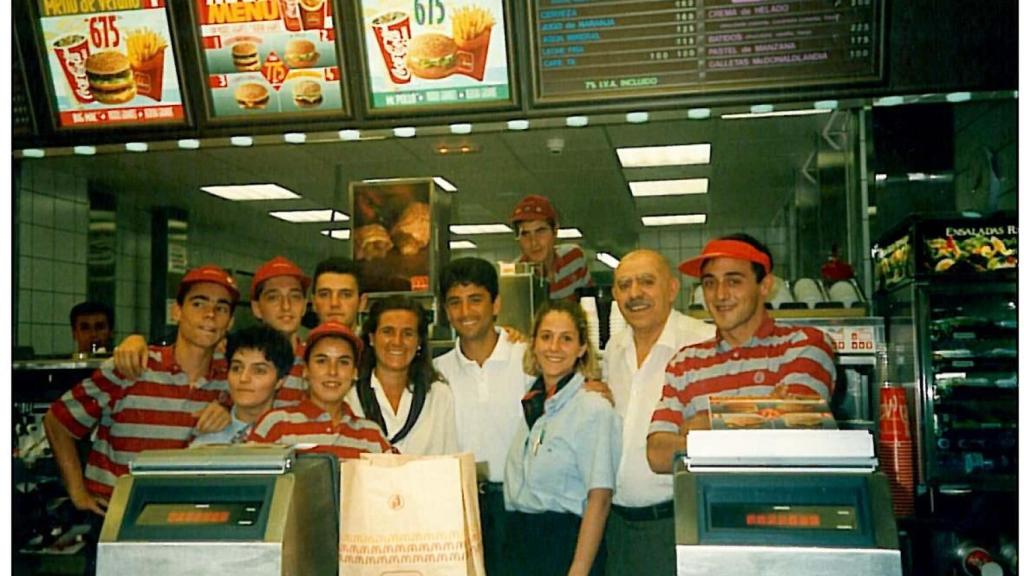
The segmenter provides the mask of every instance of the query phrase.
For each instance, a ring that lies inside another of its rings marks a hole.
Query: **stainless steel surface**
[[[210,445],[181,450],[154,450],[140,453],[130,465],[132,475],[164,475],[179,474],[192,475],[215,474],[282,474],[290,468],[294,455],[294,448],[275,445]]]
[[[499,274],[499,293],[501,300],[501,308],[499,312],[497,321],[500,326],[510,326],[525,334],[529,334],[535,310],[548,299],[548,288],[543,279],[528,270],[524,272],[505,273]],[[519,262],[515,266],[519,270]]]
[[[104,576],[278,576],[286,574],[310,574],[314,572],[287,572],[284,568],[282,544],[278,542],[176,542],[172,543],[136,542],[121,542],[114,544],[100,542],[97,553],[97,574]]]
[[[902,573],[899,550],[783,547],[729,546],[676,546],[677,576],[801,576],[805,575],[850,576],[898,576]]]

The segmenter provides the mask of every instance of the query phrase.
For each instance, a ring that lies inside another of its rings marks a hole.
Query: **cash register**
[[[863,430],[713,430],[688,432],[687,455],[678,454],[674,466],[675,513],[677,574],[681,576],[711,575],[720,576],[790,576],[827,574],[831,576],[900,576],[901,566],[898,536],[886,477],[878,471],[871,434]]]
[[[292,447],[243,445],[239,446],[206,446],[182,450],[160,450],[141,453],[131,464],[130,473],[117,480],[98,542],[97,574],[103,576],[123,575],[172,576],[261,576],[336,575],[338,568],[338,465],[332,456],[313,454],[297,456]]]

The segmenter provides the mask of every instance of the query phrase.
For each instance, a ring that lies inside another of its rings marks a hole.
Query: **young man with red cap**
[[[549,298],[554,299],[572,298],[577,289],[590,286],[592,282],[584,252],[579,246],[572,244],[556,245],[558,226],[558,215],[548,198],[538,195],[528,195],[517,204],[510,218],[522,253],[520,262],[532,262],[539,266],[541,274],[549,281]]]
[[[700,278],[706,305],[717,328],[716,336],[711,340],[682,348],[667,365],[665,386],[660,401],[652,416],[647,439],[647,457],[652,470],[659,473],[671,473],[675,453],[686,449],[687,430],[709,428],[708,408],[710,396],[808,396],[829,399],[835,377],[833,345],[825,334],[811,327],[784,327],[776,324],[764,308],[773,284],[771,253],[762,243],[746,234],[736,234],[711,240],[700,255],[682,263],[678,269],[686,275]]]
[[[130,463],[139,452],[151,449],[183,448],[187,446],[197,422],[199,412],[211,403],[227,400],[226,363],[214,359],[214,351],[230,326],[239,291],[233,278],[219,266],[207,265],[188,270],[179,286],[171,316],[178,322],[178,334],[172,346],[149,346],[145,370],[136,378],[127,378],[108,362],[52,404],[44,420],[47,436],[71,500],[76,508],[103,515],[116,479],[127,472]],[[83,476],[74,441],[87,437],[93,429],[98,429]]]

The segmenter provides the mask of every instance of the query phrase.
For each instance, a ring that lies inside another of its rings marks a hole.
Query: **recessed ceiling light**
[[[571,127],[584,127],[588,125],[589,121],[588,116],[579,115],[577,116],[571,116],[566,118],[565,122],[566,126]]]
[[[972,92],[954,92],[946,95],[946,101],[952,103],[956,103],[963,102],[971,100],[972,96]]]
[[[704,224],[706,221],[706,214],[683,214],[679,215],[642,216],[642,221],[644,226],[661,226],[691,224]]]
[[[343,141],[356,141],[360,139],[360,131],[352,129],[346,129],[344,130],[339,130],[338,135],[339,139]]]
[[[451,124],[449,127],[451,133],[460,135],[471,134],[473,127],[471,123],[457,123],[455,124]]]
[[[125,145],[125,149],[132,152],[146,152],[148,149],[148,144],[144,142],[126,142]]]
[[[326,230],[322,230],[321,233],[322,234],[329,237],[333,239],[342,240],[350,240],[351,231],[348,229],[328,229]]]
[[[607,252],[598,252],[595,258],[610,268],[615,269],[617,268],[620,262],[618,258]]]
[[[511,233],[512,229],[508,226],[504,224],[472,224],[470,225],[450,225],[450,229],[451,233],[461,235],[495,234],[506,233]]]
[[[291,223],[336,222],[346,221],[350,218],[343,213],[330,209],[318,209],[314,210],[271,211],[268,215]]]
[[[826,110],[833,110],[838,108],[838,100],[822,100],[814,102],[813,106],[815,109]]]
[[[620,164],[624,168],[706,164],[710,163],[711,149],[711,143],[679,145],[619,148],[616,149]]]
[[[44,149],[32,148],[22,150],[22,156],[28,158],[41,158],[45,157],[46,153]]]
[[[232,136],[230,139],[230,144],[234,146],[241,147],[248,147],[252,146],[254,141],[251,136]]]
[[[305,133],[297,132],[284,133],[283,138],[285,142],[293,144],[302,144],[306,142],[307,137]]]
[[[577,228],[559,228],[557,234],[557,238],[562,239],[573,239],[582,238],[583,236],[582,232]]]
[[[721,118],[727,120],[735,119],[756,118],[785,117],[825,114],[829,113],[832,109],[823,108],[819,109],[806,109],[779,111],[756,112],[729,114],[723,114]]]
[[[455,250],[472,249],[476,249],[477,245],[473,242],[468,240],[457,240],[453,241],[450,241],[449,245],[450,249]]]
[[[393,131],[394,136],[401,138],[410,138],[415,137],[416,133],[416,127],[395,127]]]
[[[631,112],[627,113],[625,118],[627,123],[638,124],[645,123],[649,121],[649,114],[646,112]]]
[[[508,121],[506,125],[509,130],[517,131],[521,131],[528,130],[530,125],[529,120],[521,119],[517,120],[512,120]]]
[[[711,115],[711,110],[708,108],[695,108],[687,110],[687,117],[690,119],[708,119]]]
[[[685,179],[638,181],[629,182],[630,193],[635,197],[647,197],[697,194],[705,194],[708,190],[708,178],[691,178]]]
[[[877,99],[873,102],[877,106],[892,106],[904,104],[905,100],[903,96],[886,96]]]
[[[196,139],[180,139],[177,143],[178,147],[182,149],[187,149],[194,150],[200,148],[200,140]]]
[[[74,154],[79,155],[83,155],[90,156],[96,154],[96,147],[87,145],[82,145],[78,146],[74,146],[73,150]]]
[[[885,182],[887,179],[887,174],[883,173],[877,173],[875,176],[875,181],[878,182]]]
[[[433,180],[439,187],[448,192],[452,193],[457,191],[457,187],[450,182],[444,178],[439,176],[434,176]]]
[[[201,190],[227,200],[238,201],[275,200],[297,199],[302,197],[288,189],[275,184],[249,184],[247,185],[232,185],[202,186]]]

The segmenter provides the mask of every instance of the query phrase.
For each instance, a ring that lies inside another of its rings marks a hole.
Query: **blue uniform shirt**
[[[621,419],[609,402],[599,394],[582,390],[583,376],[577,373],[564,388],[546,400],[544,413],[530,429],[522,419],[506,460],[504,495],[506,509],[529,513],[552,512],[572,513],[582,517],[589,490],[614,487],[622,443]]]
[[[252,425],[241,421],[236,417],[235,410],[233,406],[230,413],[231,417],[231,421],[229,425],[220,431],[199,434],[192,440],[191,445],[215,444],[230,444],[245,443]]]

